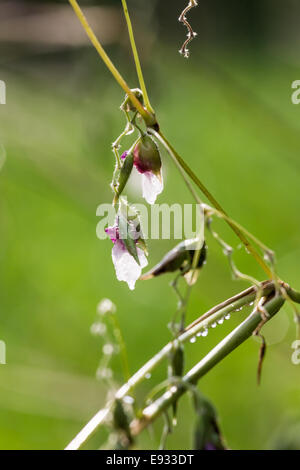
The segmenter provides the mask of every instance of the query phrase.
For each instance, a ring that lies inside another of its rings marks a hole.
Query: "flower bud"
[[[170,361],[168,370],[168,374],[170,378],[175,377],[182,377],[184,370],[184,349],[182,345],[177,342],[176,342],[170,354]]]
[[[121,195],[126,185],[132,171],[133,165],[133,155],[128,153],[124,159],[124,162],[122,166],[119,174],[117,188],[116,187],[116,192],[117,198]]]
[[[194,433],[194,444],[193,448],[199,450],[225,450],[226,446],[222,435],[219,427],[217,415],[215,410],[212,404],[206,399],[196,394],[194,397],[194,405],[196,417],[196,423]]]
[[[116,399],[114,404],[113,415],[113,423],[115,430],[123,434],[123,438],[120,442],[122,448],[124,446],[126,447],[133,442],[132,437],[130,431],[129,423],[130,419],[124,407],[123,403],[120,399]]]
[[[161,176],[161,167],[162,165],[159,151],[157,146],[153,139],[147,135],[143,135],[139,141],[136,145],[133,152],[134,158],[134,164],[138,171],[143,174],[149,172],[153,173],[159,177]]]
[[[127,95],[126,94],[125,103],[125,108],[127,112],[131,111],[132,112],[136,112],[136,108],[132,102],[131,101],[129,96]],[[131,90],[135,96],[142,105],[142,106],[144,105],[144,101],[142,92],[140,89],[136,88]]]
[[[192,239],[181,242],[165,255],[159,263],[141,277],[141,280],[147,280],[165,273],[170,273],[175,271],[180,270],[182,274],[186,276],[192,268],[193,260],[197,248],[199,243],[197,239]],[[205,241],[199,255],[198,263],[196,268],[199,269],[202,267],[206,260],[206,246]]]

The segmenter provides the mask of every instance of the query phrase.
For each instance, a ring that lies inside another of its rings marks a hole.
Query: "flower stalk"
[[[142,90],[146,108],[150,113],[154,114],[154,111],[151,105],[147,91],[142,70],[138,52],[137,49],[131,20],[128,9],[126,0],[122,0],[122,4],[125,18],[127,24],[130,41],[133,54],[137,73],[141,90]]]
[[[230,219],[222,207],[207,188],[201,181],[189,166],[177,152],[162,133],[161,131],[157,131],[153,129],[149,129],[149,132],[157,138],[163,145],[169,154],[180,166],[190,178],[207,198],[214,207],[219,213],[226,221],[239,238],[246,248],[252,255],[268,276],[268,277],[272,279],[273,275],[272,271],[263,259],[252,245],[244,234],[240,227]]]
[[[162,414],[170,405],[179,399],[181,395],[188,391],[190,385],[195,385],[201,377],[202,377],[223,359],[253,334],[261,322],[261,313],[257,308],[251,315],[227,336],[214,348],[196,365],[185,375],[177,385],[175,384],[153,403],[146,407],[142,412],[142,417],[132,422],[131,427],[132,435],[137,435],[156,418]],[[264,307],[271,319],[281,308],[285,301],[281,296],[274,296]]]
[[[132,103],[136,108],[148,126],[152,126],[156,124],[156,120],[153,114],[143,107],[130,88],[126,82],[105,51],[89,24],[81,9],[76,0],[69,0],[72,7],[92,43],[103,61],[117,82],[125,92],[129,96]]]
[[[174,407],[181,396],[196,385],[198,380],[253,334],[257,334],[264,323],[273,317],[281,308],[285,301],[300,303],[300,293],[295,291],[277,277],[273,264],[272,252],[256,238],[228,216],[222,207],[202,182],[168,141],[160,130],[148,96],[136,45],[126,0],[121,0],[127,25],[137,73],[144,101],[139,100],[137,95],[128,85],[108,56],[89,25],[76,0],[69,0],[84,29],[103,61],[125,93],[132,106],[130,111],[135,113],[134,118],[128,121],[128,125],[113,146],[117,159],[116,176],[113,181],[115,192],[114,205],[118,202],[121,210],[123,202],[119,198],[126,184],[134,164],[142,175],[159,176],[158,180],[162,183],[160,157],[153,158],[156,149],[152,148],[152,137],[161,143],[177,166],[193,196],[205,214],[214,214],[224,219],[268,276],[269,280],[254,285],[248,289],[214,307],[184,329],[180,330],[171,341],[156,354],[117,391],[104,409],[100,410],[69,444],[66,449],[73,450],[81,448],[100,427],[108,422],[117,402],[122,408],[122,401],[164,360],[168,360],[176,342],[180,347],[187,341],[195,341],[197,336],[206,336],[209,328],[230,317],[231,313],[255,302],[253,312],[186,374],[176,382],[170,380],[164,388],[165,392],[157,399],[143,409],[140,416],[131,422],[128,436],[136,436],[160,415],[165,414],[170,406]],[[129,238],[123,235],[133,231],[132,222],[120,211],[115,225],[107,229],[114,244],[112,253],[118,279],[126,281],[130,288],[134,288],[134,283],[140,276],[141,270],[147,263],[143,237]],[[140,131],[140,139],[130,151],[126,151],[120,158],[118,152],[120,140],[131,128]],[[147,130],[147,135],[142,131],[134,120],[137,115],[142,117]],[[203,204],[198,195],[193,184],[203,193],[213,207]],[[198,4],[196,0],[191,0],[182,15],[182,22],[186,24],[185,13]],[[194,35],[191,29],[182,50],[186,57],[188,53],[187,46]],[[192,271],[198,266],[201,243],[193,258]],[[145,143],[145,139],[150,139],[151,158],[148,157],[149,150]],[[128,374],[127,358],[123,364],[126,375]],[[156,189],[155,198],[162,190],[160,185]],[[261,249],[267,259],[263,258],[257,249]],[[248,280],[254,280],[248,276],[242,276]],[[300,326],[300,315],[296,315]],[[128,266],[131,275],[128,279]]]
[[[196,381],[222,359],[240,344],[248,338],[255,330],[261,321],[261,313],[256,310],[247,319],[220,343],[194,368],[185,377],[186,383]],[[213,324],[219,321],[233,312],[238,311],[243,307],[251,304],[255,301],[257,293],[257,287],[253,286],[215,306],[199,318],[192,323],[177,337],[177,341],[181,344],[188,342],[200,332],[206,331]],[[164,360],[168,359],[173,347],[173,341],[171,341],[166,345],[146,363],[116,392],[114,399],[123,399],[135,389],[146,377],[150,373]],[[84,446],[85,444],[100,427],[105,424],[113,407],[114,400],[107,404],[105,408],[98,411],[95,415],[84,427],[65,449],[69,450],[77,450]],[[275,293],[275,285],[273,281],[268,280],[261,283],[261,291],[263,296],[270,296]],[[274,301],[270,301],[267,306],[270,317],[274,316],[276,307],[283,302],[281,296],[276,296]],[[289,290],[289,295],[300,302],[300,294],[284,283],[283,287]],[[159,401],[159,409],[161,413],[173,400],[177,401],[177,391],[170,402],[169,397],[162,405]],[[154,414],[147,412],[152,421],[159,413],[158,409],[155,408]],[[139,427],[145,425],[144,421],[139,423]],[[137,429],[137,424],[135,423],[132,428]]]

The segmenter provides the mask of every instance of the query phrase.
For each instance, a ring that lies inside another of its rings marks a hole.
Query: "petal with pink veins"
[[[105,230],[106,233],[113,243],[115,243],[117,241],[118,237],[118,229],[117,225],[112,226],[108,227]]]
[[[143,196],[148,203],[150,204],[154,204],[158,195],[163,191],[163,180],[162,175],[158,176],[155,174],[151,172],[146,172],[141,175],[142,177],[142,186]]]
[[[140,263],[140,265],[136,262],[134,258],[129,253],[121,240],[117,240],[114,245],[112,251],[112,259],[115,267],[116,275],[118,280],[126,282],[131,290],[135,289],[135,284],[141,274],[142,269],[147,266],[148,262],[146,257],[144,251],[137,247],[137,252]]]

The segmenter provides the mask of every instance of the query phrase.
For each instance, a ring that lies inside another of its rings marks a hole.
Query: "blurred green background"
[[[62,449],[105,402],[107,388],[94,377],[102,352],[102,342],[90,334],[90,326],[95,321],[97,304],[105,296],[117,305],[117,313],[127,345],[131,372],[135,371],[171,337],[166,325],[173,315],[177,301],[169,285],[171,276],[138,284],[134,292],[116,280],[111,258],[111,242],[96,239],[96,207],[111,200],[110,183],[114,162],[110,144],[121,132],[124,121],[119,109],[123,95],[86,39],[67,2],[4,2],[0,6],[0,79],[7,83],[7,105],[0,105],[0,143],[5,147],[6,160],[1,159],[0,188],[0,237],[1,243],[0,338],[7,344],[7,365],[0,365],[0,449]],[[299,107],[291,103],[291,83],[300,78],[300,34],[297,25],[300,9],[297,1],[204,1],[189,15],[198,37],[191,45],[191,57],[187,62],[178,53],[186,31],[176,22],[185,1],[129,0],[148,86],[161,126],[168,138],[232,216],[276,251],[279,275],[299,289],[300,285]],[[299,429],[300,367],[291,363],[292,343],[296,336],[291,312],[287,306],[265,329],[270,344],[264,366],[262,386],[256,387],[256,372],[259,344],[251,338],[199,382],[200,389],[213,401],[219,413],[221,426],[230,449],[267,449],[276,446],[300,448]],[[81,2],[105,47],[132,87],[137,87],[137,82],[119,1]],[[208,236],[208,262],[193,291],[188,313],[190,321],[218,302],[247,287],[246,283],[233,281],[226,259]],[[191,447],[194,416],[189,399],[185,396],[179,408],[179,424],[168,440],[168,449],[187,449]],[[163,153],[165,190],[157,202],[188,203],[191,199],[177,171]],[[187,367],[194,364],[245,316],[241,313],[187,348]],[[152,433],[145,431],[137,442],[138,448],[158,448],[162,423],[158,420]],[[263,280],[264,274],[241,248],[236,254],[236,261],[241,269]],[[149,265],[153,265],[175,243],[171,241],[150,241]],[[153,385],[165,378],[165,365],[135,392],[139,403]],[[219,232],[236,248],[239,242],[222,223],[218,223]],[[132,202],[143,202],[131,183],[127,193]],[[115,358],[113,365],[116,383],[123,383],[119,363]],[[99,446],[106,437],[102,431],[89,446]]]

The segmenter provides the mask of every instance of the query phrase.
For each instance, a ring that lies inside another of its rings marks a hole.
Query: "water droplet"
[[[96,373],[97,380],[98,379],[108,379],[112,378],[113,373],[111,369],[107,368],[99,368]]]
[[[147,373],[145,376],[146,379],[150,379],[151,377],[151,373]]]
[[[213,328],[216,328],[217,327],[217,323],[215,322],[211,324],[212,329]]]
[[[190,343],[195,343],[196,341],[196,337],[195,336],[190,339]]]
[[[116,312],[116,307],[115,305],[110,299],[106,298],[104,300],[103,298],[99,304],[98,303],[97,311],[99,315],[104,315],[108,313],[112,313],[112,314]]]
[[[201,337],[202,336],[202,332],[198,332],[196,335],[197,337]]]
[[[230,313],[226,314],[224,318],[226,319],[224,320],[229,320],[231,317]]]
[[[253,300],[252,302],[249,303],[249,306],[253,306],[254,304]]]
[[[115,350],[114,345],[108,343],[104,345],[102,350],[105,355],[109,355],[108,356],[113,354]]]
[[[92,323],[90,330],[91,334],[95,335],[96,336],[102,336],[106,333],[107,329],[105,324],[103,323],[97,322],[93,324]]]
[[[132,405],[134,402],[135,401],[133,397],[129,396],[125,396],[123,400],[124,402],[124,403]]]
[[[206,330],[203,330],[202,335],[204,337],[206,337],[208,334],[208,329],[204,329]]]
[[[220,318],[217,322],[219,324],[223,324],[224,320],[224,317]]]

